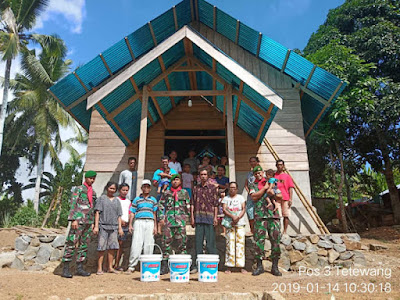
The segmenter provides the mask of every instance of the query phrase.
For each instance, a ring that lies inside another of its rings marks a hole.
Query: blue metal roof
[[[158,45],[180,28],[196,20],[212,28],[234,42],[236,38],[237,20],[204,0],[184,0],[155,19],[150,22]],[[99,55],[92,60],[79,68],[75,71],[77,76],[70,74],[50,88],[51,92],[66,106],[77,121],[88,131],[90,125],[91,111],[86,109],[87,99],[95,87],[97,89],[110,79],[111,75]],[[283,68],[284,73],[300,84],[304,86],[313,68],[313,64],[294,52],[290,52],[287,60],[288,49],[240,22],[238,41],[238,45],[279,70]],[[146,24],[104,51],[102,55],[113,75],[119,72],[155,47],[149,24]],[[114,117],[114,121],[121,129],[129,140],[122,136],[118,129],[106,117],[100,106],[96,104],[95,107],[125,144],[134,141],[139,136],[140,101],[135,101],[121,113]],[[345,88],[345,84],[334,94],[342,80],[317,66],[306,88],[323,98],[335,100]],[[238,125],[250,135],[255,138],[264,118],[242,101],[239,112]],[[135,94],[132,85],[127,81],[101,100],[101,105],[110,113]],[[323,106],[319,101],[308,95],[302,97],[302,104],[305,133],[321,111]],[[140,71],[133,76],[136,84],[140,87],[156,78],[162,71],[158,61],[154,60]],[[169,74],[168,79],[172,90],[185,90],[190,89],[188,73],[184,72],[177,72]],[[180,59],[185,53],[182,41],[161,55],[166,69]],[[242,92],[257,105],[266,111],[270,103],[252,89],[245,84]],[[224,67],[217,63],[217,73],[228,82],[239,85],[240,80]],[[212,81],[210,76],[204,72],[197,72],[197,83],[199,89],[211,89]],[[211,57],[199,48],[193,45],[194,56],[207,65],[211,67]],[[164,115],[172,109],[171,101],[158,98],[158,103]],[[156,123],[160,118],[153,103],[149,100],[149,112]],[[265,126],[260,139],[264,136],[278,108],[274,107],[271,113],[271,117]],[[217,108],[223,112],[223,96],[217,96]],[[163,79],[153,90],[168,90]],[[234,96],[233,111],[235,112],[237,98]],[[175,97],[175,104],[183,98]],[[217,85],[217,89],[223,89],[222,85]],[[214,23],[214,10],[215,14],[216,25]],[[175,24],[174,11],[177,17]],[[148,126],[152,126],[149,120]],[[82,82],[78,80],[77,75]]]

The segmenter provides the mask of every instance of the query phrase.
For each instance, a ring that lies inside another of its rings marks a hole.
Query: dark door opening
[[[226,155],[226,148],[225,131],[221,130],[168,130],[165,134],[165,154],[168,155],[173,150],[177,151],[178,157],[178,161],[182,163],[184,159],[188,157],[189,150],[194,149],[197,155],[201,153],[205,150],[209,153],[213,153],[219,158],[222,156]]]

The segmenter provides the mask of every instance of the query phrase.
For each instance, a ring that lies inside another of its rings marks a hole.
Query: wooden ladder
[[[317,226],[322,234],[330,234],[329,230],[327,228],[321,219],[303,193],[298,185],[293,178],[289,171],[285,168],[285,172],[292,178],[294,185],[294,189],[299,198],[306,209]],[[263,141],[266,146],[275,159],[276,160],[280,159],[277,153],[272,146],[269,141],[265,138],[264,137]]]

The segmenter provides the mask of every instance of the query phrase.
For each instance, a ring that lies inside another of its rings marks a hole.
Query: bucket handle
[[[183,271],[182,271],[180,275],[187,273],[190,269],[192,264],[192,260],[190,260],[188,268]],[[168,266],[170,271],[171,271],[171,267],[170,265],[171,263],[169,259],[168,261]]]
[[[157,246],[157,247],[160,251],[161,256],[163,253],[161,248],[158,244],[154,243],[152,244],[147,245],[150,246],[154,246],[152,247],[156,246]],[[143,249],[144,251],[144,248]]]

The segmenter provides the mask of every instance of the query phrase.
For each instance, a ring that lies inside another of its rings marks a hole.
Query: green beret
[[[91,170],[87,171],[85,174],[85,178],[89,178],[96,177],[97,175],[97,173],[95,171]]]
[[[253,170],[253,174],[260,171],[264,171],[263,170],[261,166],[255,166]]]
[[[181,179],[181,175],[179,174],[174,174],[173,176],[172,174],[171,181],[171,182],[176,178],[177,178]]]

